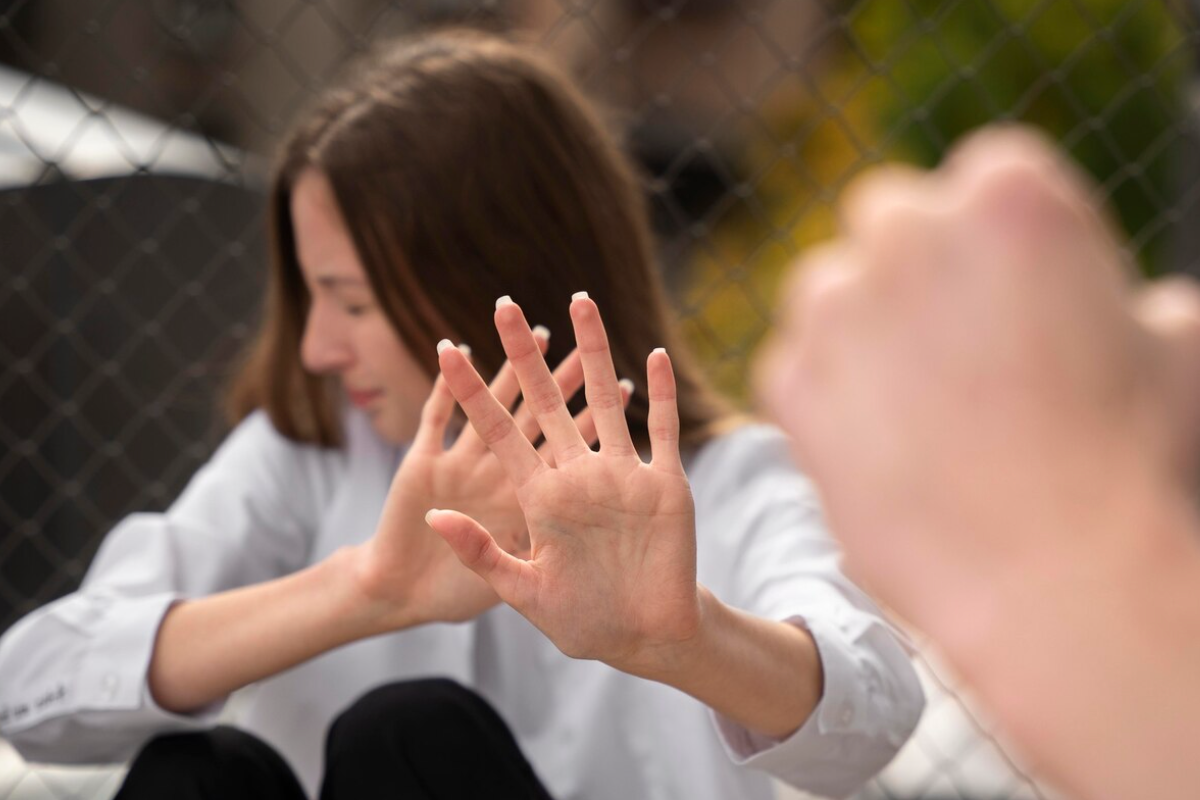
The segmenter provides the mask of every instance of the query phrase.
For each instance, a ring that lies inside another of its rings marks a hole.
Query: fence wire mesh
[[[1199,270],[1196,3],[1123,0],[419,0],[152,0],[0,0],[0,526],[0,628],[77,585],[105,532],[124,514],[164,508],[209,454],[222,429],[213,404],[232,357],[254,324],[262,282],[263,186],[270,149],[299,111],[352,58],[380,39],[437,25],[462,24],[520,32],[565,64],[607,109],[644,173],[659,238],[661,263],[691,341],[725,391],[743,398],[747,361],[768,326],[780,272],[808,245],[833,232],[837,193],[865,167],[887,157],[933,165],[958,136],[988,121],[1019,119],[1042,126],[1082,162],[1128,238],[1130,253],[1148,274]],[[891,767],[863,793],[870,798],[1003,798],[1046,797],[924,656],[930,705],[918,733]],[[0,751],[0,797],[101,796],[115,787],[113,775],[26,769],[9,751]]]

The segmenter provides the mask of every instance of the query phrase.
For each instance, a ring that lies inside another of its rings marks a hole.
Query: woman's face
[[[373,293],[326,177],[314,168],[301,173],[291,194],[291,211],[298,261],[312,300],[301,346],[301,357],[305,368],[313,373],[338,376],[350,402],[368,413],[378,434],[393,443],[409,442],[415,434],[422,406],[433,385],[431,379],[423,373],[392,326]]]

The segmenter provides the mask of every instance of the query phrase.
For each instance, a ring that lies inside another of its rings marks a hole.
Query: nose
[[[305,323],[301,344],[301,360],[307,370],[316,374],[327,374],[341,372],[353,362],[353,355],[341,325],[332,309],[318,298],[311,303]]]

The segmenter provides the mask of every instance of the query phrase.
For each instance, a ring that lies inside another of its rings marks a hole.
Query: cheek
[[[433,381],[422,371],[413,355],[386,322],[382,324],[372,323],[362,331],[362,345],[363,359],[368,362],[371,370],[376,378],[384,383],[386,388],[395,400],[407,406],[415,405],[419,408],[429,393]]]

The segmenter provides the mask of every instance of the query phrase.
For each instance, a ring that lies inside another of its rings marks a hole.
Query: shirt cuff
[[[149,692],[147,674],[161,621],[178,596],[166,593],[131,598],[95,591],[66,597],[43,610],[28,630],[20,631],[5,643],[15,650],[37,642],[22,641],[22,637],[50,636],[61,643],[57,648],[31,646],[28,658],[21,659],[11,652],[5,658],[6,675],[17,688],[0,708],[0,720],[6,735],[27,761],[61,763],[118,763],[132,757],[148,738],[158,733],[213,726],[222,703],[188,715],[173,714],[156,705]]]
[[[117,712],[134,727],[146,729],[186,729],[210,727],[214,725],[224,704],[222,700],[189,714],[178,714],[164,709],[155,702],[148,684],[148,671],[159,629],[168,610],[181,599],[173,592],[142,597],[114,599],[108,612],[95,628],[94,637],[82,663],[76,686],[75,708],[82,711]]]
[[[882,741],[868,734],[872,716],[870,695],[876,691],[860,667],[851,638],[836,626],[819,619],[809,620],[793,617],[785,621],[807,630],[815,641],[823,670],[823,694],[816,707],[801,727],[790,736],[780,739],[756,733],[718,713],[712,712],[722,742],[733,763],[766,772],[802,790],[825,797],[843,798],[858,790],[888,762],[906,737],[893,735]]]

